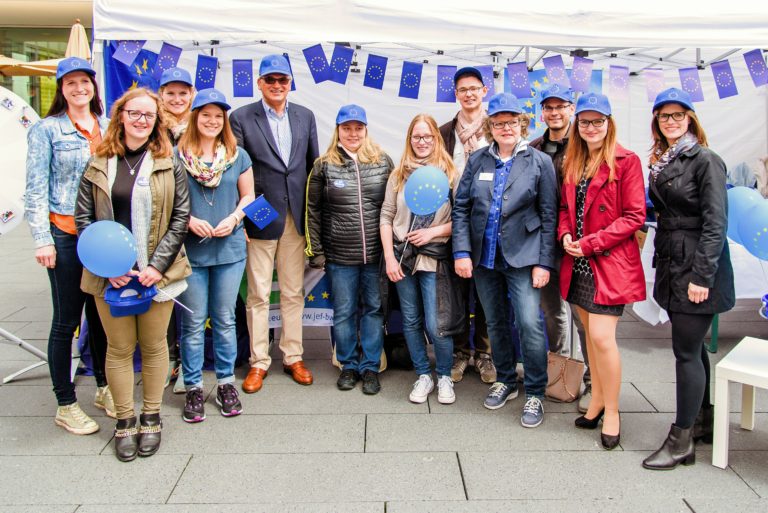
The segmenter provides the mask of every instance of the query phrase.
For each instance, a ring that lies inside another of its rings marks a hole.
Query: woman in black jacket
[[[370,395],[378,393],[380,389],[378,375],[383,343],[383,313],[379,289],[378,272],[382,249],[379,234],[380,213],[388,178],[393,166],[391,159],[368,137],[366,111],[358,105],[347,105],[340,108],[336,120],[336,126],[329,149],[316,160],[307,183],[306,233],[307,245],[306,252],[312,267],[325,268],[331,281],[331,298],[334,310],[334,334],[336,342],[336,356],[343,369],[336,384],[340,390],[352,390],[358,380],[363,379],[363,392]],[[362,302],[362,313],[360,317],[360,340],[361,354],[358,354],[358,296]]]
[[[642,462],[645,468],[656,470],[672,469],[680,463],[687,465],[695,463],[694,442],[700,439],[711,444],[713,415],[709,390],[710,374],[708,357],[703,341],[715,314],[730,310],[735,302],[734,282],[726,235],[727,219],[726,168],[720,157],[707,147],[707,141],[688,94],[680,89],[670,88],[660,93],[654,103],[651,129],[654,139],[650,161],[650,196],[657,214],[658,230],[655,239],[655,259],[656,272],[654,299],[668,312],[672,326],[672,340],[676,363],[677,402],[676,419],[662,447]]]

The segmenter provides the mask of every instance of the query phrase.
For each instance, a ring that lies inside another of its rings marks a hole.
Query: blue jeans
[[[189,313],[184,309],[181,320],[181,332],[180,343],[184,383],[186,388],[202,387],[203,382],[202,371],[204,359],[205,325],[209,315],[211,320],[214,357],[214,368],[219,385],[234,382],[234,365],[237,353],[237,340],[235,324],[235,308],[237,296],[247,261],[243,260],[234,263],[210,266],[192,267],[192,274],[187,278],[188,288],[178,299],[195,313]]]
[[[403,331],[415,370],[417,375],[430,374],[430,366],[424,338],[424,329],[425,323],[427,333],[434,346],[437,376],[450,376],[453,348],[453,339],[449,336],[440,336],[437,315],[436,286],[436,272],[419,271],[414,274],[406,274],[403,279],[395,283],[399,297],[402,315]]]
[[[525,363],[524,383],[527,397],[543,397],[547,382],[547,345],[539,315],[540,309],[540,290],[532,286],[532,266],[520,268],[497,268],[492,270],[482,267],[474,269],[476,287],[485,312],[492,349],[492,357],[497,370],[497,381],[514,386],[516,382],[516,356],[513,343],[506,301],[499,300],[509,293],[521,342],[522,356]]]
[[[368,369],[378,373],[383,347],[383,324],[384,320],[379,287],[378,264],[356,265],[345,265],[328,262],[325,267],[331,282],[332,291],[331,295],[334,311],[334,324],[333,331],[336,344],[336,357],[344,370],[350,369],[362,373]],[[358,353],[358,308],[361,304],[362,310],[359,319],[359,334],[361,354]]]

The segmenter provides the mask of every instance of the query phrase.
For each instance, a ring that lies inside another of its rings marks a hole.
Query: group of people
[[[351,391],[361,380],[363,394],[378,394],[386,318],[392,305],[402,313],[402,330],[417,378],[408,399],[422,404],[437,387],[437,402],[450,405],[456,398],[454,386],[472,365],[490,387],[483,405],[494,410],[518,396],[517,362],[523,360],[525,401],[520,419],[525,428],[542,424],[548,353],[565,351],[570,303],[587,366],[577,428],[600,429],[603,448],[612,449],[620,443],[619,395],[622,369],[615,331],[625,305],[645,298],[645,284],[635,232],[646,222],[646,195],[640,157],[618,144],[616,123],[607,96],[585,93],[576,100],[571,90],[554,85],[540,97],[546,132],[533,142],[527,140],[530,119],[512,94],[495,94],[483,108],[487,87],[476,67],[461,68],[453,77],[460,112],[441,127],[431,115],[419,114],[410,122],[398,165],[370,137],[366,110],[357,104],[340,107],[328,149],[319,154],[314,114],[287,99],[293,75],[285,57],[268,54],[260,63],[257,83],[262,99],[231,112],[225,94],[215,89],[194,90],[189,73],[177,67],[163,72],[159,95],[143,88],[131,89],[113,104],[110,120],[105,119],[92,67],[80,58],[64,59],[58,68],[56,96],[48,115],[30,130],[26,206],[38,262],[49,270],[54,311],[48,346],[51,374],[59,406],[54,422],[77,435],[95,432],[99,426],[80,409],[69,373],[71,338],[85,309],[97,383],[96,405],[117,419],[114,450],[122,462],[156,453],[161,441],[160,407],[169,364],[169,328],[175,299],[181,303],[179,346],[186,400],[182,415],[187,423],[205,420],[202,366],[205,326],[211,318],[218,411],[227,418],[243,412],[233,374],[236,354],[235,305],[243,273],[247,276],[246,316],[250,338],[250,368],[241,386],[245,393],[259,392],[271,366],[267,316],[275,267],[280,288],[282,369],[301,385],[311,385],[314,377],[302,358],[303,275],[306,262],[330,276],[335,354],[341,368],[337,388]],[[710,148],[687,93],[675,88],[660,92],[652,108],[653,147],[649,163],[650,196],[657,214],[655,299],[670,313],[677,377],[677,417],[662,447],[642,463],[648,469],[665,469],[695,462],[694,441],[712,439],[712,409],[709,399],[709,363],[703,340],[714,314],[729,310],[735,301],[726,234],[725,165]],[[77,234],[100,220],[114,220],[132,232],[137,242],[137,263],[125,276],[102,278],[83,268],[76,254]],[[425,165],[441,169],[450,185],[449,199],[430,215],[412,213],[404,191],[410,175]],[[108,286],[118,290],[133,280],[159,289],[147,313],[115,317],[103,297]],[[262,194],[278,216],[262,230],[246,218],[245,207]],[[138,420],[133,405],[133,355],[137,342],[141,350],[143,402]],[[428,341],[434,346],[435,377],[427,354]]]

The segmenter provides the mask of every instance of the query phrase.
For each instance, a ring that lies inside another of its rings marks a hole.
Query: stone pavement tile
[[[26,306],[3,319],[3,325],[6,322],[22,322],[27,321],[31,322],[35,321],[36,322],[42,321],[50,323],[53,314],[52,311],[52,306],[48,305],[43,306]]]
[[[464,500],[461,474],[455,453],[389,453],[385,454],[315,454],[217,455],[193,456],[167,503],[194,503],[340,502],[399,500]],[[211,469],[216,469],[215,488],[200,485],[211,480]]]
[[[332,453],[363,452],[365,441],[365,415],[245,415],[229,418],[222,417],[213,401],[209,400],[206,406],[207,419],[202,423],[188,424],[182,420],[181,415],[163,416],[164,432],[169,435],[163,437],[162,454],[241,454],[264,453]]]
[[[150,458],[141,458],[129,463],[122,462],[111,456],[0,456],[0,488],[3,492],[4,504],[57,504],[61,502],[84,504],[132,503],[143,504],[165,502],[189,461],[190,456],[166,455],[155,455]]]
[[[24,340],[31,339],[47,340],[50,332],[50,319],[41,319],[36,321],[26,322],[24,326],[19,329],[14,331],[9,328],[4,328],[13,332],[16,336]],[[5,321],[3,321],[3,325],[5,326]]]
[[[0,506],[0,513],[73,513],[78,509],[78,505],[61,505],[39,506],[27,506],[15,505],[13,506]]]
[[[686,501],[695,513],[722,513],[727,511],[743,513],[765,513],[768,509],[768,499],[739,498],[731,499],[710,499],[686,498]]]
[[[51,381],[48,364],[34,368],[15,378],[3,386],[21,386],[28,385],[51,386]],[[24,360],[2,359],[2,353],[0,353],[0,377],[5,377],[18,371],[40,360],[35,356],[21,349],[13,348],[16,352],[9,356],[18,357],[29,356],[29,359]]]
[[[663,412],[674,412],[676,409],[676,386],[673,381],[672,383],[635,383],[636,386],[639,390],[658,411]],[[731,382],[729,387],[730,395],[730,408],[731,412],[741,412],[741,384]],[[756,412],[768,412],[768,390],[759,388],[755,388],[756,396]],[[714,398],[714,389],[710,392]]]
[[[366,452],[421,451],[472,451],[587,450],[600,450],[598,438],[574,427],[573,420],[576,415],[556,413],[547,413],[542,425],[535,429],[527,429],[520,426],[519,415],[485,415],[481,417],[473,414],[438,415],[368,415],[366,434]],[[483,437],[476,436],[478,424],[482,426]]]
[[[686,505],[681,498],[671,498],[660,500],[646,500],[635,498],[622,498],[598,500],[584,500],[573,498],[566,500],[551,500],[547,497],[540,500],[506,500],[434,501],[387,501],[387,513],[499,513],[522,512],[551,513],[576,512],[603,513],[692,513]]]
[[[174,504],[152,505],[85,505],[78,508],[77,513],[340,513],[385,513],[385,507],[383,502],[328,502],[324,503],[279,503],[229,504]],[[0,513],[4,512],[0,508]]]
[[[675,359],[671,349],[671,339],[621,339],[619,345],[622,367],[622,382],[656,382],[675,381]]]
[[[314,381],[313,385],[332,386],[335,388],[335,383],[339,376],[340,370],[330,363],[330,359],[318,360],[305,359],[305,364],[312,373]],[[264,381],[264,386],[294,384],[292,377],[288,374],[284,372],[281,359],[273,359],[272,364]],[[240,385],[251,368],[247,365],[243,365],[234,372]],[[358,384],[359,389],[362,384]]]
[[[460,452],[459,457],[469,500],[488,499],[529,499],[532,494],[550,499],[570,499],[577,497],[584,499],[623,499],[659,497],[679,498],[688,496],[706,498],[751,497],[755,494],[731,468],[724,471],[708,464],[700,464],[679,468],[672,472],[645,471],[641,466],[642,461],[651,452],[617,451],[581,451],[575,452],[559,451],[512,452],[496,451],[492,452]],[[575,477],[572,479],[550,479],[553,469],[557,469],[557,475]],[[585,486],[585,483],[600,483],[599,486]],[[490,476],[505,476],[501,480]]]
[[[3,321],[0,325],[0,327],[10,331],[10,328],[5,327],[5,322],[3,320],[9,316],[23,309],[24,305],[14,299],[13,302],[10,295],[4,293],[0,295],[0,321]],[[5,288],[6,284],[4,280],[0,279],[0,284],[1,282]]]
[[[736,338],[740,339],[746,336],[750,336],[764,339],[768,339],[768,322],[761,318],[756,312],[753,321],[720,322],[719,329],[719,336],[727,338]]]
[[[51,414],[50,418],[36,417],[0,417],[0,456],[18,456],[23,455],[36,456],[97,455],[107,446],[112,438],[114,425],[104,417],[96,419],[100,426],[100,430],[93,434],[85,436],[73,435],[55,424]]]
[[[763,499],[768,499],[768,471],[766,465],[768,458],[768,451],[730,451],[728,461],[729,467],[741,477],[749,486],[753,490]],[[711,461],[711,454],[708,461]]]
[[[44,385],[0,386],[0,417],[50,417],[51,422],[56,413],[57,403],[50,384]],[[95,384],[83,386],[79,385],[76,389],[78,400],[83,411],[93,418],[103,426],[111,425],[112,419],[107,424],[103,424],[106,417],[104,411],[93,406],[93,401],[96,389]],[[138,408],[140,404],[139,388],[134,393]],[[100,420],[95,417],[104,417]]]

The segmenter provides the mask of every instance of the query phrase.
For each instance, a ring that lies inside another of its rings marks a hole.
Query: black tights
[[[710,314],[689,314],[673,312],[668,312],[672,326],[672,337],[673,349],[676,359],[676,387],[677,407],[675,425],[683,429],[691,428],[700,408],[710,406],[710,368],[708,355],[704,343],[704,337],[712,322],[714,316]]]

